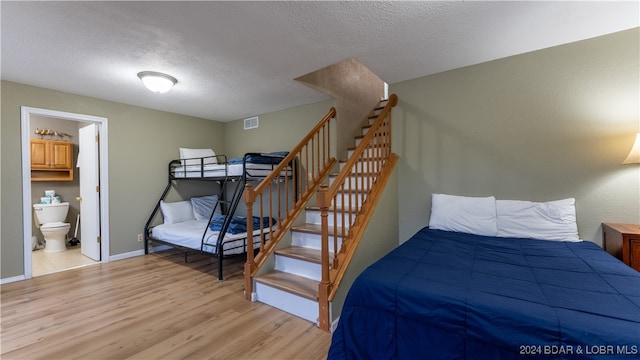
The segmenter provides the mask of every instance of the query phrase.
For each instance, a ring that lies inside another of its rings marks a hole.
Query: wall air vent
[[[244,130],[258,128],[259,124],[259,120],[257,116],[255,117],[253,117],[244,119]]]

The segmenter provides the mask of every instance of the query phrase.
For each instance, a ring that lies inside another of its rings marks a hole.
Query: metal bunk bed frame
[[[250,181],[254,181],[265,176],[251,176],[246,167],[248,158],[255,156],[279,158],[280,162],[286,156],[260,153],[247,153],[243,156],[241,176],[228,175],[228,163],[226,155],[216,155],[211,157],[224,160],[223,164],[227,165],[224,169],[224,176],[212,177],[205,176],[204,158],[172,160],[168,165],[168,182],[145,225],[144,232],[144,246],[145,254],[149,254],[149,240],[168,245],[172,247],[182,249],[184,253],[185,262],[188,262],[188,251],[198,250],[151,237],[151,225],[160,208],[161,201],[165,199],[171,188],[179,181],[216,181],[219,185],[218,199],[210,215],[207,227],[203,231],[200,248],[201,253],[210,254],[214,253],[204,250],[205,245],[216,246],[217,268],[219,281],[223,281],[223,273],[222,260],[224,256],[224,238],[231,224],[232,219],[242,198],[246,183]],[[205,241],[207,231],[214,217],[215,212],[219,205],[225,217],[221,229],[218,234],[215,245]],[[186,160],[200,161],[200,177],[175,177],[173,169],[184,164]],[[237,182],[230,200],[225,199],[227,187],[230,182]],[[244,248],[249,238],[254,239],[254,234],[247,234],[244,240]],[[297,200],[297,186],[294,185],[295,196]],[[263,242],[267,240],[263,238],[259,240]],[[276,164],[270,166],[275,169]],[[289,166],[294,166],[295,162]]]

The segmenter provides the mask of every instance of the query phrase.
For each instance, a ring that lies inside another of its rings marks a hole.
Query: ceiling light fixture
[[[151,71],[144,71],[137,74],[145,86],[151,91],[158,93],[164,93],[169,91],[177,82],[175,78],[169,75],[163,73]]]

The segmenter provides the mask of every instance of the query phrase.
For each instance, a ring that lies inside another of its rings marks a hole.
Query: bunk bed
[[[452,197],[434,194],[429,225],[363,271],[350,287],[328,355],[328,359],[359,359],[370,358],[393,359],[512,359],[636,358],[640,352],[640,274],[592,243],[578,239],[573,198],[541,203],[523,201]]]
[[[286,156],[289,152],[255,153],[247,153],[241,158],[227,159],[226,155],[217,155],[210,149],[190,149],[180,148],[180,159],[170,161],[168,165],[168,182],[145,225],[145,254],[149,253],[149,241],[184,250],[185,262],[190,251],[195,251],[218,257],[218,279],[223,281],[223,257],[246,253],[246,241],[252,241],[257,244],[268,239],[269,234],[277,228],[277,219],[267,217],[247,219],[236,214],[245,186],[249,182],[259,181],[271,173],[274,169]],[[165,201],[170,191],[177,183],[187,181],[208,181],[216,183],[217,193],[169,203]],[[292,177],[295,161],[291,162],[277,178]],[[251,235],[247,233],[247,221],[252,221],[254,231]]]

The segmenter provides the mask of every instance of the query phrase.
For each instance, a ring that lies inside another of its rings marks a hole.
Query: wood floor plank
[[[295,359],[325,359],[332,335],[317,328],[314,324],[263,304],[247,302],[243,297],[243,259],[239,257],[225,259],[225,282],[217,281],[216,260],[197,254],[189,257],[189,262],[184,264],[182,251],[169,250],[163,252],[107,263],[92,265],[1,286],[1,337],[0,358],[5,359]]]

